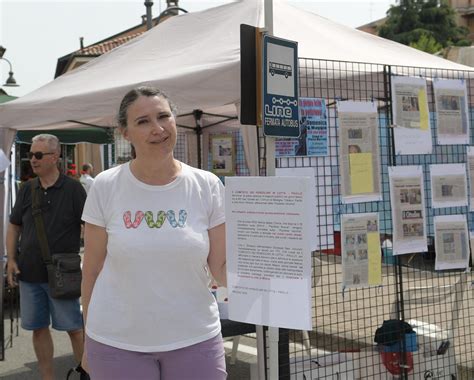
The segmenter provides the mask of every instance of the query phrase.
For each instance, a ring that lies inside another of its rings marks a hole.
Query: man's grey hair
[[[32,139],[32,143],[39,142],[46,142],[48,145],[50,150],[59,154],[61,153],[61,149],[59,139],[55,136],[51,134],[41,134],[34,136]]]

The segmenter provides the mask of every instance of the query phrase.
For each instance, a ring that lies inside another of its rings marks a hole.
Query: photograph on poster
[[[234,155],[235,157],[234,146],[234,139],[232,134],[222,134],[220,135],[210,135],[210,143],[212,159],[212,172],[218,175],[224,175],[231,176],[235,174],[235,170],[234,168],[235,164]]]
[[[339,101],[337,104],[339,128],[339,158],[341,193],[343,203],[350,203],[367,202],[381,200],[381,189],[378,123],[377,110],[374,102]]]
[[[466,215],[443,215],[443,216],[434,216],[435,244],[436,255],[435,262],[435,270],[462,269],[468,268],[469,262],[469,241]]]
[[[467,99],[467,90],[465,80],[443,79],[434,78],[433,81],[433,86],[435,97],[436,114],[437,136],[437,143],[441,145],[462,144],[469,144],[469,123]]]
[[[275,157],[314,156],[328,156],[328,132],[327,115],[325,99],[319,98],[311,98],[299,97],[299,114],[300,136],[297,138],[276,138],[275,143]]]
[[[381,260],[380,237],[378,229],[378,213],[364,213],[360,214],[342,215],[341,220],[342,263],[342,288],[358,288],[376,285],[380,285],[382,281],[381,274]]]
[[[422,78],[418,78],[397,76],[392,76],[393,121],[394,125],[395,150],[397,155],[412,154],[430,154],[432,150],[431,136],[427,93],[426,80]]]
[[[427,241],[424,199],[423,175],[421,166],[401,166],[397,167],[389,167],[390,196],[391,200],[393,231],[393,254],[395,255],[416,252],[423,252],[427,251]]]
[[[463,163],[461,164],[442,164],[430,165],[430,176],[431,184],[432,204],[432,208],[455,207],[468,206],[466,169],[466,165]]]

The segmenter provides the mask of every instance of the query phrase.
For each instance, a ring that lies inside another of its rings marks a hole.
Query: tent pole
[[[195,129],[197,140],[198,168],[202,170],[202,149],[201,144],[202,126],[201,119],[203,114],[202,110],[195,109],[197,110],[193,110],[193,115],[195,119]]]
[[[279,379],[279,329],[276,327],[269,327],[269,379]],[[266,176],[275,176],[275,138],[266,136],[265,138],[266,150]],[[273,36],[273,0],[265,0],[264,4],[265,26],[268,35]]]

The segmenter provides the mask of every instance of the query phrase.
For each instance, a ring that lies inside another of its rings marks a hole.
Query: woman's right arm
[[[97,278],[102,269],[105,260],[107,249],[107,235],[106,228],[85,222],[84,239],[84,254],[82,272],[81,299],[82,303],[84,325],[86,325],[88,308],[92,292]]]

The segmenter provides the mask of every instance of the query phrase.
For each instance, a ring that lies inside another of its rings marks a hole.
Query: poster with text
[[[467,150],[467,159],[468,177],[470,193],[469,196],[469,211],[474,211],[474,147],[468,147]]]
[[[316,167],[300,167],[296,168],[275,168],[275,176],[280,177],[306,177],[310,178],[311,186],[311,196],[312,200],[311,209],[311,221],[310,230],[311,232],[309,236],[311,251],[322,249],[322,247],[327,248],[327,236],[322,236],[320,240],[319,231],[321,230],[317,227],[321,225],[318,204],[320,204],[319,200],[324,197],[316,196],[317,192]],[[327,227],[330,228],[331,234],[333,233],[332,225]]]
[[[469,239],[466,216],[464,215],[443,215],[443,216],[434,216],[435,244],[436,257],[435,260],[435,270],[462,269],[468,268],[469,262]]]
[[[393,115],[395,146],[395,152],[397,155],[420,154],[428,154],[432,153],[432,146],[428,105],[426,80],[422,78],[407,77],[399,76],[392,76],[391,80],[392,86]]]
[[[378,128],[377,108],[374,102],[337,101],[339,129],[339,159],[342,201],[346,203],[351,203],[377,201],[382,199],[381,190],[380,162]]]
[[[389,167],[389,175],[391,206],[392,212],[393,236],[393,254],[395,255],[427,251],[427,239],[425,209],[423,178],[422,166],[400,166],[398,167]]]
[[[303,176],[314,177],[316,204],[316,211],[314,215],[317,230],[316,237],[316,250],[327,250],[335,248],[334,241],[335,213],[334,209],[335,197],[335,188],[339,186],[338,184],[333,184],[333,173],[337,171],[336,146],[335,132],[332,138],[331,146],[334,151],[331,156],[323,157],[302,157],[302,167],[294,167],[295,161],[299,158],[293,158],[286,160],[282,160],[281,165],[292,165],[292,167],[280,167],[275,169],[275,176]]]
[[[379,219],[377,213],[365,213],[361,214],[342,215],[341,222],[342,265],[343,271],[342,288],[358,288],[382,284],[381,267],[381,252],[379,226]]]
[[[297,138],[276,138],[275,143],[275,153],[276,157],[293,156],[328,156],[328,133],[327,116],[325,100],[320,98],[303,98],[299,97],[299,114],[300,136]]]
[[[227,278],[229,298],[229,318],[236,321],[275,327],[304,330],[312,330],[311,311],[311,247],[310,230],[314,201],[314,190],[309,177],[227,177],[226,182],[225,198],[227,267]]]
[[[441,145],[460,144],[469,144],[469,124],[466,83],[464,80],[444,79],[439,79],[435,78],[433,81],[433,86],[435,97],[437,128],[437,143]]]
[[[442,164],[430,165],[430,171],[432,203],[432,208],[455,207],[462,207],[468,205],[467,192],[466,165],[464,164]]]

